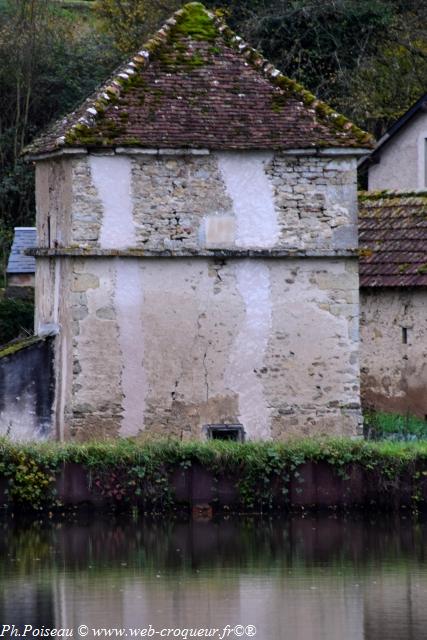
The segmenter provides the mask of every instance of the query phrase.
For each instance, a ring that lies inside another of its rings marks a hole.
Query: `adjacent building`
[[[390,190],[394,191],[409,192],[427,190],[427,92],[400,118],[396,121],[378,142],[372,154],[361,162],[361,169],[368,172],[368,190],[374,191]]]
[[[363,403],[367,408],[427,418],[427,172],[427,94],[425,94],[400,118],[380,140],[371,156],[362,161],[362,170],[368,171],[369,192],[361,195],[359,204],[361,257],[360,262],[361,308],[361,379]]]
[[[11,297],[26,297],[33,295],[35,276],[35,257],[26,255],[25,251],[37,245],[36,232],[36,227],[15,227],[13,241],[7,265],[7,294]]]
[[[362,195],[359,203],[361,260],[360,269],[361,301],[361,372],[362,396],[365,407],[383,411],[427,417],[427,194],[415,194],[409,195],[387,192]]]

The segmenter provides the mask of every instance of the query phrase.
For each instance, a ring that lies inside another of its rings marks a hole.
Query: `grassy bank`
[[[370,411],[366,411],[364,417],[364,426],[365,432],[368,438],[376,440],[380,440],[387,439],[405,441],[403,440],[411,441],[427,439],[427,420],[408,414],[404,415],[400,414]]]
[[[311,504],[315,507],[323,490],[322,505],[347,504],[401,504],[403,495],[406,506],[417,508],[427,503],[427,443],[368,442],[345,439],[303,439],[285,443],[178,442],[168,441],[140,443],[130,440],[81,444],[18,444],[0,440],[0,503],[7,507],[47,510],[86,502],[116,508],[135,508],[151,511],[165,511],[176,508],[182,502],[191,504],[191,499],[178,497],[183,486],[193,482],[193,503],[204,499],[199,489],[205,483],[211,502],[227,506],[227,498],[236,510],[259,511]],[[75,494],[76,483],[81,488]]]

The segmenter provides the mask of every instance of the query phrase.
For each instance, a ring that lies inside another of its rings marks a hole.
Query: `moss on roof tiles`
[[[182,14],[178,18],[174,26],[171,30],[171,38],[177,35],[186,37],[190,37],[196,40],[212,41],[218,36],[218,32],[213,21],[211,16],[207,12],[205,7],[201,3],[193,2],[185,5],[182,10]]]
[[[415,198],[421,201],[427,200],[427,191],[412,191],[408,192],[389,190],[383,190],[379,191],[359,191],[358,196],[359,202],[364,202],[375,201],[383,199],[385,200],[398,199],[402,201],[406,199]]]
[[[359,209],[360,277],[361,287],[427,287],[427,225],[423,224],[427,211],[427,192],[408,192],[380,191],[378,192],[362,192],[359,196]]]
[[[360,129],[291,79],[280,73],[257,51],[249,46],[226,25],[219,14],[208,11],[201,3],[193,2],[176,12],[145,46],[79,110],[27,148],[27,153],[45,153],[66,146],[94,147],[119,145],[232,149],[265,148],[278,149],[287,148],[370,147],[373,141],[370,135]],[[236,90],[233,84],[237,75],[243,89]],[[234,127],[233,120],[245,121],[245,127]]]

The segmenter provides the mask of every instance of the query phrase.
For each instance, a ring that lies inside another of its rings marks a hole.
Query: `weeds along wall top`
[[[112,509],[137,509],[147,512],[162,512],[191,507],[208,514],[213,510],[229,510],[251,512],[296,509],[404,509],[415,511],[425,508],[427,499],[427,449],[425,444],[370,443],[343,439],[315,440],[290,441],[285,445],[266,443],[250,444],[224,443],[180,443],[172,441],[141,444],[127,440],[120,440],[113,443],[90,443],[83,445],[17,445],[3,440],[0,445],[0,484],[2,503],[10,509],[31,509],[47,511],[57,508],[85,506]]]

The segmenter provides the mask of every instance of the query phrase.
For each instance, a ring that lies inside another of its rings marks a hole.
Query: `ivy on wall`
[[[60,499],[57,480],[66,465],[76,465],[84,471],[88,490],[98,502],[115,509],[139,508],[145,511],[166,512],[178,506],[171,477],[180,471],[184,474],[195,466],[211,474],[214,483],[226,478],[233,480],[238,496],[238,510],[257,512],[290,508],[289,482],[305,482],[301,477],[301,470],[306,463],[325,463],[331,467],[337,477],[346,480],[350,469],[355,465],[371,478],[379,492],[383,492],[390,507],[395,505],[401,489],[401,477],[410,488],[410,504],[416,510],[422,501],[427,472],[427,443],[366,442],[362,440],[338,439],[303,439],[283,443],[183,442],[171,440],[139,443],[135,440],[122,440],[81,444],[38,443],[26,444],[13,443],[5,439],[0,441],[0,489],[3,493],[3,505],[15,508],[49,510],[63,506]]]

